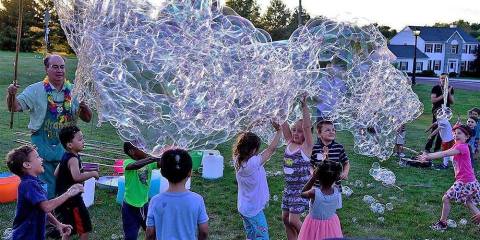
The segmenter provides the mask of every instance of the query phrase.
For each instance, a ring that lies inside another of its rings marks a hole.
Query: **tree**
[[[397,31],[388,26],[383,26],[385,25],[378,26],[378,24],[374,24],[386,39],[389,40],[394,37],[397,33]]]
[[[228,0],[226,3],[227,6],[233,9],[236,13],[245,18],[249,20],[257,27],[261,27],[261,19],[260,15],[259,6],[256,0]]]
[[[22,33],[20,47],[21,45],[21,51],[29,52],[34,51],[44,51],[44,14],[46,9],[48,8],[50,12],[50,20],[49,24],[50,32],[50,51],[64,52],[71,53],[72,51],[68,44],[64,33],[60,25],[58,17],[52,0],[23,0],[24,6],[23,15]],[[0,49],[4,50],[15,51],[16,43],[16,32],[18,16],[18,0],[0,0],[4,7],[4,9],[0,9]]]
[[[299,10],[298,7],[296,7],[291,15],[289,20],[288,27],[289,31],[291,31],[290,34],[294,32],[293,31],[297,29],[299,25],[298,18],[298,14]],[[302,10],[301,16],[302,20],[302,25],[305,25],[311,18],[311,17],[306,11],[303,7]]]
[[[291,18],[290,10],[286,6],[281,0],[271,0],[269,5],[265,14],[262,18],[262,25],[266,31],[270,33],[273,41],[286,39],[290,36],[287,30],[290,18]]]
[[[0,49],[5,50],[15,51],[16,47],[17,28],[18,14],[18,1],[14,0],[0,0],[5,9],[0,9]],[[20,46],[20,51],[25,51],[29,52],[33,50],[35,39],[36,38],[34,32],[32,31],[32,27],[35,27],[36,23],[35,15],[36,11],[36,2],[33,0],[23,0],[23,15],[22,32]]]

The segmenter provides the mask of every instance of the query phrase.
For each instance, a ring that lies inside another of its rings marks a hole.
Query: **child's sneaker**
[[[446,222],[439,221],[437,222],[431,226],[432,229],[436,231],[443,231],[447,229],[447,227],[448,227]]]
[[[449,167],[443,164],[437,164],[436,166],[435,164],[435,169],[440,170],[444,170],[449,169]]]

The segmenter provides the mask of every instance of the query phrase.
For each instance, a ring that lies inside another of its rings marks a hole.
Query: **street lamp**
[[[302,15],[301,17],[302,13],[302,8],[301,1],[303,0],[299,0],[299,4],[298,15],[298,26],[300,27],[302,24]]]
[[[420,30],[416,29],[413,32],[414,37],[415,37],[414,54],[413,63],[412,80],[412,85],[416,85],[416,78],[415,80],[416,74],[416,61],[417,55],[416,57],[417,49],[417,39],[420,34]]]

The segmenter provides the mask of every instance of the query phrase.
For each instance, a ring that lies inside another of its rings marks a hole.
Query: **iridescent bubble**
[[[388,211],[392,211],[394,208],[392,203],[386,203],[385,206]]]
[[[363,201],[368,204],[371,204],[376,202],[376,199],[373,197],[369,195],[365,195],[363,198]]]
[[[383,214],[385,210],[385,206],[381,203],[375,202],[370,205],[370,208],[374,213],[379,214]]]
[[[229,140],[239,132],[249,128],[266,141],[274,135],[268,120],[272,118],[294,121],[298,96],[304,93],[321,98],[328,117],[336,122],[339,130],[347,130],[353,133],[356,152],[385,159],[391,154],[397,128],[419,116],[423,107],[411,88],[408,77],[391,64],[395,57],[388,51],[386,40],[374,25],[363,25],[320,18],[313,19],[297,29],[287,41],[273,42],[267,33],[215,1],[205,0],[180,1],[116,0],[53,0],[69,43],[78,58],[74,94],[98,111],[99,123],[110,122],[123,140],[133,142],[140,148],[148,152],[159,146],[172,145],[188,148],[212,148]]]
[[[353,193],[353,191],[350,187],[346,186],[342,186],[342,192],[346,197],[350,197]]]
[[[447,222],[448,227],[451,228],[456,228],[457,226],[457,225],[456,221],[452,219],[448,219]]]

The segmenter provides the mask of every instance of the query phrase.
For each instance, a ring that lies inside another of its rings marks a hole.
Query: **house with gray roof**
[[[421,72],[425,70],[432,70],[437,74],[454,72],[459,73],[462,71],[473,71],[473,63],[476,58],[476,54],[479,49],[479,41],[467,33],[462,29],[455,26],[447,27],[435,27],[407,26],[390,40],[388,47],[397,58],[396,62],[399,69],[406,72],[413,72],[413,60],[415,40],[413,30],[419,30],[420,34],[417,40],[417,55],[416,72]]]

